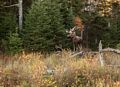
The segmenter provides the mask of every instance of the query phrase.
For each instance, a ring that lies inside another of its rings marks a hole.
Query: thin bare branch
[[[12,4],[14,5],[5,6],[1,6],[6,8],[10,7],[19,6],[19,4]]]

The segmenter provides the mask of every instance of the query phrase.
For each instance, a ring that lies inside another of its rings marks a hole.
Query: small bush
[[[12,55],[18,53],[22,51],[22,41],[18,34],[19,33],[14,33],[10,34],[10,37],[8,39],[8,53]]]

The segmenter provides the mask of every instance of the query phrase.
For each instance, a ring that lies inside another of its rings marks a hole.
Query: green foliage
[[[120,49],[120,16],[117,22],[117,31],[116,35],[117,39],[117,48]]]
[[[107,23],[104,17],[103,17],[97,16],[99,17],[96,17],[92,20],[90,24],[92,25],[88,26],[91,28],[88,30],[89,41],[92,43],[89,43],[89,46],[94,49],[96,49],[98,46],[99,41],[101,40],[105,41],[105,38],[103,38],[107,31],[108,31],[107,27]],[[106,36],[106,38],[107,38],[107,37]]]
[[[0,39],[4,39],[2,38],[6,39],[9,35],[9,32],[14,32],[16,27],[16,20],[15,15],[11,14],[12,13],[8,13],[6,14],[1,14],[0,17]]]
[[[63,22],[63,19],[60,12],[60,4],[56,1],[51,1],[51,2],[48,0],[40,1],[42,0],[38,0],[34,2],[31,8],[26,16],[25,21],[25,29],[23,30],[23,34],[24,46],[27,50],[32,51],[32,50],[35,51],[52,51],[54,50],[54,46],[57,45],[61,44],[63,45],[67,44],[65,42],[65,30]]]
[[[109,33],[109,39],[105,38],[107,39],[106,42],[107,43],[109,43],[109,46],[115,48],[116,48],[116,45],[120,43],[120,25],[119,27],[120,23],[120,19],[119,21],[120,18],[116,19],[118,20],[114,19],[113,19],[109,22],[111,22],[111,27],[109,28],[109,32],[106,33]]]
[[[120,18],[119,14],[120,6],[117,2],[112,3],[112,5],[111,16],[107,14],[104,17],[100,15],[100,11],[103,11],[102,6],[105,4],[103,2],[99,2],[99,4],[102,3],[101,5],[96,7],[94,11],[84,11],[84,9],[90,7],[94,7],[94,3],[88,4],[86,0],[25,0],[23,3],[24,12],[26,12],[31,5],[31,7],[27,14],[22,13],[25,18],[24,27],[22,34],[24,44],[24,48],[29,51],[53,51],[56,44],[57,45],[62,45],[63,48],[68,48],[72,47],[72,43],[70,39],[67,36],[65,32],[66,30],[71,28],[74,26],[73,21],[73,17],[75,16],[79,16],[82,18],[85,25],[85,29],[83,39],[84,37],[84,39],[83,43],[88,47],[96,50],[100,39],[103,43],[104,48],[105,47],[116,47],[120,42]],[[15,32],[15,28],[17,27],[18,23],[18,9],[16,9],[16,7],[5,8],[2,6],[7,5],[12,3],[16,3],[19,1],[0,1],[0,28],[0,52],[1,50],[5,52],[8,47],[7,43],[10,41],[10,32],[13,33]],[[110,22],[111,26],[108,26],[108,22]],[[107,8],[106,5],[104,8],[108,9]]]
[[[7,51],[7,47],[9,46],[7,46],[9,34],[11,32],[15,32],[15,29],[17,24],[16,23],[16,18],[14,14],[13,16],[13,14],[9,12],[8,13],[4,12],[6,13],[0,13],[0,51],[5,52]]]
[[[73,23],[73,15],[74,17],[72,9],[73,10],[71,7],[71,4],[67,1],[69,0],[60,0],[59,3],[61,4],[60,11],[63,18],[63,22],[65,27],[65,29],[69,29],[74,26]]]
[[[60,11],[63,21],[62,19],[64,26],[64,28],[68,30],[69,29],[73,27],[74,26],[73,19],[74,16],[73,9],[72,9],[70,1],[66,0],[59,0],[60,7]],[[67,36],[67,34],[64,38],[65,44],[64,42],[64,47],[67,48],[72,48],[72,43],[70,38],[66,38]]]
[[[8,53],[12,55],[13,55],[22,51],[22,41],[18,34],[19,33],[11,33],[9,38],[8,39]]]
[[[70,4],[71,4],[73,10],[73,14],[76,15],[82,15],[83,14],[82,10],[84,7],[84,2],[86,1],[82,0],[71,0]]]
[[[119,49],[120,49],[120,42],[119,45],[118,43],[116,47]]]
[[[102,40],[102,41],[105,47],[106,45],[107,47],[108,43],[107,41],[108,41],[110,37],[109,38],[110,32],[108,28],[108,24],[106,18],[98,15],[97,13],[93,13],[89,14],[89,12],[84,12],[81,16],[83,19],[85,25],[84,32],[84,36],[83,37],[86,45],[93,50],[98,50],[98,47],[97,49],[100,40]]]

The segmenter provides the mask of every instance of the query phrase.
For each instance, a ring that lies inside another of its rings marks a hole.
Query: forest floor
[[[0,87],[120,87],[120,68],[118,67],[109,66],[105,65],[106,66],[102,67],[101,68],[99,60],[98,55],[93,56],[89,55],[79,58],[80,57],[71,57],[71,53],[68,51],[64,51],[60,54],[55,54],[55,53],[47,55],[46,56],[39,53],[32,53],[26,54],[24,53],[20,55],[10,56],[0,56],[1,60],[0,61]],[[104,56],[109,56],[112,57],[112,56],[109,52],[108,54]],[[115,55],[113,55],[113,60],[115,59]],[[109,60],[107,57],[106,61]],[[1,58],[4,57],[4,60]],[[109,63],[110,63],[110,61],[106,62]]]

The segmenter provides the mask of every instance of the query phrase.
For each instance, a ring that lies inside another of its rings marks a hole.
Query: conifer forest
[[[120,0],[0,0],[0,87],[120,87]]]

